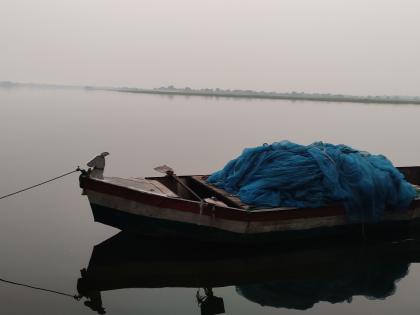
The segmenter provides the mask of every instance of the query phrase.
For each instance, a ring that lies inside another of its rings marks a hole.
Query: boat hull
[[[271,209],[250,211],[227,207],[220,207],[213,205],[134,190],[127,187],[122,187],[108,182],[86,178],[82,186],[89,199],[95,221],[133,233],[168,238],[185,238],[213,242],[232,242],[236,243],[265,242],[274,242],[296,240],[306,240],[312,238],[327,238],[338,235],[343,238],[386,238],[404,235],[408,235],[420,225],[420,209],[417,199],[408,210],[387,212],[382,221],[374,224],[354,224],[346,219],[345,210],[341,207],[335,206],[313,209]]]
[[[296,242],[303,241],[310,239],[317,239],[330,238],[334,236],[340,236],[341,238],[354,239],[370,238],[379,239],[388,239],[391,237],[409,237],[417,231],[420,227],[420,220],[387,222],[383,222],[376,224],[368,224],[363,226],[359,224],[343,225],[331,227],[322,227],[303,230],[285,231],[280,231],[252,234],[243,234],[226,231],[200,225],[177,221],[161,219],[133,214],[115,209],[95,204],[91,204],[92,211],[95,221],[125,231],[135,234],[152,236],[159,238],[171,238],[190,239],[207,242],[228,243],[250,243],[292,241]]]

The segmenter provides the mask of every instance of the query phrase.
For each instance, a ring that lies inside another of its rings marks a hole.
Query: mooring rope
[[[20,283],[4,279],[0,278],[0,281],[3,282],[19,286],[21,286],[25,287],[42,291],[44,291],[61,295],[71,297],[77,300],[80,300],[80,296],[78,295],[74,295],[58,291],[47,289],[30,285],[22,283]]]
[[[12,193],[5,195],[0,197],[0,200],[6,198],[20,193],[34,188],[45,184],[56,180],[69,175],[73,173],[81,171],[82,170],[78,167],[74,170],[48,180],[42,182],[38,184],[28,187]]]
[[[80,300],[80,296],[78,295],[74,295],[54,290],[47,289],[30,285],[16,282],[0,278],[0,282],[3,282],[19,286],[21,286],[33,289],[47,292],[70,297],[76,299],[76,300]],[[0,197],[0,200],[20,193],[34,188],[45,184],[59,179],[63,177],[67,176],[76,172],[82,171],[78,166],[75,170],[66,173],[55,177],[37,184],[17,191]]]

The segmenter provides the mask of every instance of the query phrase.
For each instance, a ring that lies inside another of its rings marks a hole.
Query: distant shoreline
[[[270,92],[246,90],[201,89],[194,89],[188,88],[182,89],[171,86],[152,89],[147,89],[123,87],[107,87],[60,85],[29,83],[22,83],[6,81],[0,81],[0,88],[28,87],[31,88],[76,89],[95,90],[129,93],[152,94],[164,95],[189,96],[239,98],[262,99],[273,99],[297,101],[335,102],[358,103],[383,104],[407,104],[420,105],[420,97],[400,96],[357,96],[334,94],[308,93],[296,93],[298,92],[286,93]]]
[[[420,104],[420,99],[405,99],[401,97],[401,99],[390,97],[371,97],[349,96],[345,95],[341,96],[337,95],[325,96],[319,96],[312,94],[299,94],[295,95],[291,94],[266,95],[262,94],[234,93],[212,92],[190,91],[175,91],[167,90],[147,89],[113,88],[108,88],[104,90],[130,93],[153,94],[167,95],[186,96],[222,97],[233,98],[271,99],[298,101],[308,101],[331,102],[363,103],[388,104]]]

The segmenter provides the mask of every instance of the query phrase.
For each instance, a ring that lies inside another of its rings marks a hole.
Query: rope
[[[44,291],[61,295],[71,297],[77,300],[79,299],[79,297],[78,295],[74,295],[57,291],[34,286],[16,282],[7,280],[0,278],[0,281],[3,282],[19,286],[21,286],[25,287],[42,291]]]
[[[82,171],[81,170],[78,166],[77,169],[73,171],[69,172],[53,178],[40,183],[26,188],[20,190],[6,195],[0,197],[0,200],[6,198],[20,193],[34,188],[42,185],[48,183],[66,176],[76,172]]]
[[[79,295],[74,295],[58,291],[43,288],[21,283],[16,282],[0,278],[0,281],[3,282],[19,286],[21,286],[37,290],[53,293],[60,295],[67,296],[75,299],[77,300],[81,299]],[[37,184],[20,190],[0,197],[0,200],[20,193],[34,188],[45,184],[56,180],[74,173],[77,172],[82,171],[78,166],[75,170],[71,171],[48,180],[42,182]]]

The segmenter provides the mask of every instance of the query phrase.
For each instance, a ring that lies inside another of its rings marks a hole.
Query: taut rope
[[[42,182],[38,184],[28,187],[12,193],[5,195],[0,197],[0,200],[20,193],[34,188],[45,184],[56,180],[69,175],[76,172],[82,171],[78,166],[76,169],[72,171],[61,175],[48,180]]]

